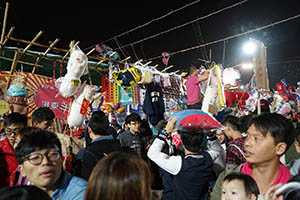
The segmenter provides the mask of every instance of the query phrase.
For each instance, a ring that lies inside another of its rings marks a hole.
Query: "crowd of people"
[[[246,116],[236,115],[236,112],[228,112],[220,118],[207,115],[213,120],[218,121],[222,126],[217,129],[196,126],[197,128],[190,127],[189,121],[184,121],[180,129],[178,125],[179,116],[169,118],[161,121],[155,126],[151,127],[147,119],[142,119],[138,113],[131,113],[126,116],[124,124],[120,125],[116,122],[110,122],[107,115],[102,111],[96,111],[91,114],[84,135],[85,146],[74,156],[71,170],[65,170],[63,163],[65,159],[61,142],[52,129],[55,115],[49,107],[40,107],[32,114],[32,123],[29,125],[27,116],[17,112],[13,112],[5,116],[0,138],[0,199],[27,199],[94,200],[122,200],[126,199],[141,200],[159,199],[168,200],[235,200],[257,200],[296,199],[300,194],[300,159],[300,126],[298,121],[293,118],[293,114],[286,116],[276,113],[265,112],[260,114],[250,114]],[[191,67],[189,77],[186,81],[187,101],[189,110],[201,109],[201,100],[198,84],[207,79],[209,72],[205,72],[199,77],[196,67]],[[153,133],[151,129],[156,129],[158,133]]]

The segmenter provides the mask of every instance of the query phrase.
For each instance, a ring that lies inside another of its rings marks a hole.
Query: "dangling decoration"
[[[56,60],[54,60],[53,63],[53,79],[55,79],[55,75],[56,65]]]
[[[114,61],[119,60],[120,58],[119,54],[117,52],[113,51],[114,50],[110,47],[104,44],[98,44],[95,46],[95,50],[102,56],[105,57],[109,57],[109,60]]]
[[[62,77],[62,73],[63,65],[63,60],[60,60],[60,75],[58,76]]]
[[[119,103],[119,91],[118,84],[108,81],[106,86],[105,89],[105,102],[110,103]]]
[[[135,67],[132,67],[127,70],[120,70],[116,72],[117,71],[113,71],[113,77],[114,81],[120,85],[125,88],[132,87],[133,85],[141,80],[142,73],[140,69]]]
[[[167,67],[168,63],[170,56],[168,52],[162,52],[162,55],[163,59],[162,60],[163,62]]]

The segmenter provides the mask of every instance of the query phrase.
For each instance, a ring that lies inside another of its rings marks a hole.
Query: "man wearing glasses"
[[[79,177],[72,176],[64,170],[63,171],[62,162],[61,143],[54,133],[43,130],[34,132],[24,136],[20,142],[15,150],[15,155],[17,160],[19,164],[19,168],[22,175],[26,177],[32,184],[40,188],[49,194],[52,199],[69,200],[83,200],[86,188],[87,182]]]
[[[21,134],[20,131],[23,128],[27,126],[27,118],[25,115],[15,112],[16,113],[12,113],[6,116],[4,120],[4,136],[6,136],[11,146],[15,148],[16,146],[16,141],[17,137]]]
[[[135,113],[131,113],[130,115],[126,116],[125,120],[125,124],[128,128],[128,130],[126,130],[120,135],[119,136],[121,147],[127,147],[138,154],[138,155],[144,159],[147,159],[146,154],[146,150],[145,143],[143,140],[141,135],[140,134],[141,121],[142,121],[140,116],[139,115]]]
[[[9,182],[11,174],[14,172],[18,165],[18,164],[14,155],[14,148],[15,148],[17,144],[17,140],[21,135],[20,130],[26,126],[27,126],[27,118],[26,116],[19,113],[12,113],[8,115],[7,115],[4,120],[4,128],[2,132],[2,134],[0,138],[0,167],[1,165],[0,172],[0,187],[9,186]]]

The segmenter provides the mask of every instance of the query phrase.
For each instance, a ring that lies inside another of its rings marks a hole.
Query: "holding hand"
[[[274,194],[276,193],[274,192],[284,184],[280,183],[275,185],[274,185],[269,188],[266,192],[264,198],[264,200],[281,200],[283,199],[283,195],[276,196],[278,195]]]

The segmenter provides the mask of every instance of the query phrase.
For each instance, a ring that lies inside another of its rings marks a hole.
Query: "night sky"
[[[36,1],[30,0],[22,1],[10,0],[6,33],[12,25],[16,27],[13,37],[30,41],[42,29],[44,33],[37,42],[46,44],[60,37],[60,42],[55,46],[67,49],[71,40],[80,41],[80,48],[87,52],[90,47],[164,15],[196,0],[187,0],[142,1],[138,3],[134,1],[59,1],[55,0],[47,1]],[[196,46],[203,42],[199,40],[201,32],[204,43],[215,41],[253,29],[296,15],[300,14],[300,0],[250,0],[245,3],[215,15],[159,36],[128,47],[119,52],[122,58],[131,56],[133,62],[139,59],[146,60],[160,55],[164,51],[172,52]],[[250,37],[262,41],[267,48],[267,58],[270,84],[273,88],[277,82],[284,77],[288,83],[295,85],[300,74],[300,38],[300,18],[274,26],[264,30],[229,40],[225,42],[225,66],[230,67],[250,59],[241,52],[242,44]],[[122,45],[129,44],[193,20],[239,2],[241,0],[201,0],[201,1],[138,30],[117,38],[118,43]],[[169,64],[176,66],[168,71],[185,70],[191,63],[199,66],[203,63],[197,58],[204,58],[212,49],[212,60],[218,63],[223,63],[223,52],[224,42],[220,43],[185,52],[170,57]],[[252,72],[242,71],[242,82],[248,82]],[[5,5],[5,1],[0,2],[1,28]],[[159,64],[159,70],[164,68],[161,58],[153,60],[153,64]],[[110,40],[104,43],[113,48],[118,47],[115,40]],[[8,45],[16,46],[11,41]]]

